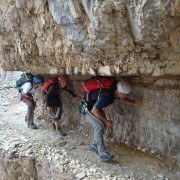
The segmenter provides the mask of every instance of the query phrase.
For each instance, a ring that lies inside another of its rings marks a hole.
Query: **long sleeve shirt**
[[[46,95],[46,106],[48,107],[55,106],[59,106],[57,107],[61,106],[61,93],[64,89],[66,91],[74,97],[78,96],[70,90],[66,88],[68,87],[62,88],[56,84],[52,84],[52,86],[51,84]]]

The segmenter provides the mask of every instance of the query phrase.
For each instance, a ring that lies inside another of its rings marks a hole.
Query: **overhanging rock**
[[[18,70],[46,74],[57,74],[61,73],[74,74],[96,74],[103,75],[104,73],[98,69],[104,67],[108,68],[108,75],[146,75],[151,76],[180,75],[180,45],[179,41],[180,35],[180,23],[179,19],[180,9],[179,0],[163,1],[154,1],[146,0],[142,1],[134,0],[109,1],[109,0],[100,1],[86,0],[69,1],[57,0],[35,0],[37,1],[14,0],[0,1],[0,28],[1,64],[4,70]]]

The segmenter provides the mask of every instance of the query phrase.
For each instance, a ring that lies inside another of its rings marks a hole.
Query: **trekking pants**
[[[22,100],[27,106],[27,124],[32,124],[34,119],[34,115],[35,105],[33,100],[29,100],[22,98]]]
[[[93,138],[91,143],[91,147],[96,148],[98,150],[98,154],[101,155],[104,151],[105,153],[106,149],[104,145],[103,135],[104,133],[104,123],[93,115],[88,111],[87,111],[85,115],[86,119],[92,124],[93,128]],[[104,112],[103,113],[104,115]]]
[[[52,110],[53,111],[49,113],[49,117],[50,117],[52,121],[59,121],[61,119],[62,111],[62,105],[58,106],[60,107],[56,106],[51,106]]]

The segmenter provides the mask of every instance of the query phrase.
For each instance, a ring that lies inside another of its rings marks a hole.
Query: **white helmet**
[[[124,81],[119,81],[117,84],[117,88],[118,92],[126,94],[129,94],[131,91],[132,87],[130,86],[131,85]]]

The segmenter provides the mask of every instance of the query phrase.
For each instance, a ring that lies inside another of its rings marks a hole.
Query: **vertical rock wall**
[[[142,148],[148,148],[152,150],[157,150],[164,154],[174,157],[179,158],[180,156],[179,152],[180,148],[179,140],[180,134],[179,136],[180,125],[179,127],[180,117],[180,95],[179,90],[162,89],[154,88],[153,89],[147,88],[135,87],[135,91],[142,97],[142,104],[138,106],[123,105],[116,102],[113,106],[108,112],[110,119],[113,119],[114,124],[113,135],[114,138],[123,140]]]

